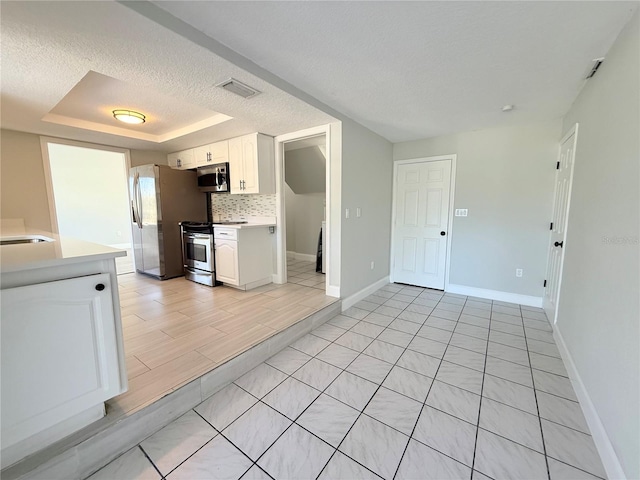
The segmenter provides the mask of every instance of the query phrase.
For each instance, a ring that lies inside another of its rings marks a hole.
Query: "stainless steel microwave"
[[[208,165],[197,169],[197,175],[198,185],[201,191],[205,192],[222,193],[227,193],[230,191],[229,168],[229,163],[219,163],[221,164]]]

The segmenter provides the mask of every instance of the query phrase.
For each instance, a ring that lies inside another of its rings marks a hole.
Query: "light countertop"
[[[35,243],[30,243],[0,246],[0,272],[7,273],[40,268],[62,266],[67,264],[111,259],[117,257],[126,256],[126,251],[98,244],[61,236],[48,232],[23,228],[14,228],[10,229],[4,228],[0,234],[0,239],[4,240],[17,237],[28,236],[40,236],[54,240]]]
[[[240,229],[259,228],[274,227],[276,226],[275,222],[248,222],[250,223],[238,224],[213,224],[214,229],[217,228],[225,228]]]

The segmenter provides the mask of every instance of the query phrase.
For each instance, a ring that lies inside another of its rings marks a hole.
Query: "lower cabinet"
[[[238,272],[239,268],[238,255],[238,242],[234,240],[229,240],[216,238],[215,243],[216,279],[222,282],[236,286],[240,285]]]
[[[269,226],[237,229],[214,227],[216,274],[216,279],[226,284],[243,289],[249,289],[272,282],[273,264],[272,260],[273,236],[269,231]]]
[[[120,393],[126,385],[121,384],[117,337],[114,326],[115,322],[111,280],[108,272],[1,290],[1,360],[2,368],[1,391],[2,408],[1,413],[3,449],[89,409]]]

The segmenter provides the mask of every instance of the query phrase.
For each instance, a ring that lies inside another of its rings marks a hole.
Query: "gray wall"
[[[389,260],[391,217],[392,157],[392,144],[371,131],[352,121],[346,120],[342,122],[342,153],[341,234],[341,297],[346,298],[389,274]],[[355,213],[356,207],[362,207],[362,216],[357,219]],[[350,209],[351,217],[346,219],[344,213],[346,208]],[[370,270],[370,261],[375,261],[375,268]]]
[[[564,132],[579,122],[578,140],[557,327],[572,357],[578,372],[628,478],[640,478],[640,385],[639,270],[640,260],[638,243],[640,206],[640,107],[640,56],[639,15],[637,11],[635,16],[622,32],[594,78],[589,80],[564,119]]]
[[[285,180],[296,194],[319,193],[325,193],[326,189],[326,159],[317,145],[288,151],[285,152]]]
[[[292,252],[311,255],[316,255],[318,238],[320,232],[321,224],[324,219],[324,211],[325,193],[303,194],[295,194],[285,182],[286,235],[287,243],[287,251]]]
[[[130,161],[132,167],[143,165],[153,164],[162,165],[167,165],[167,154],[163,152],[147,150],[130,150]]]
[[[451,235],[450,284],[542,297],[552,205],[553,185],[561,126],[559,120],[529,125],[481,130],[394,145],[394,160],[400,160],[457,153],[457,169],[455,185],[455,208],[468,208],[468,217],[454,217]],[[515,278],[515,268],[523,268],[523,278]]]
[[[0,188],[0,218],[23,218],[26,227],[47,231],[51,231],[51,225],[48,199],[46,189],[43,163],[39,136],[21,132],[2,130],[0,136],[1,150],[0,177],[1,181]]]
[[[52,231],[40,141],[40,136],[35,134],[6,130],[2,129],[0,133],[0,218],[23,218],[27,227],[47,231]],[[166,154],[158,151],[130,150],[131,166],[156,163],[156,164],[167,164]]]

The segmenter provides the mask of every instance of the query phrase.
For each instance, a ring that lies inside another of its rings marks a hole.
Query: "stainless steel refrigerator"
[[[137,271],[161,279],[166,279],[184,275],[180,229],[179,221],[207,221],[207,207],[206,195],[198,189],[196,171],[176,170],[167,166],[151,165],[130,168],[129,182],[131,206],[134,258]]]

